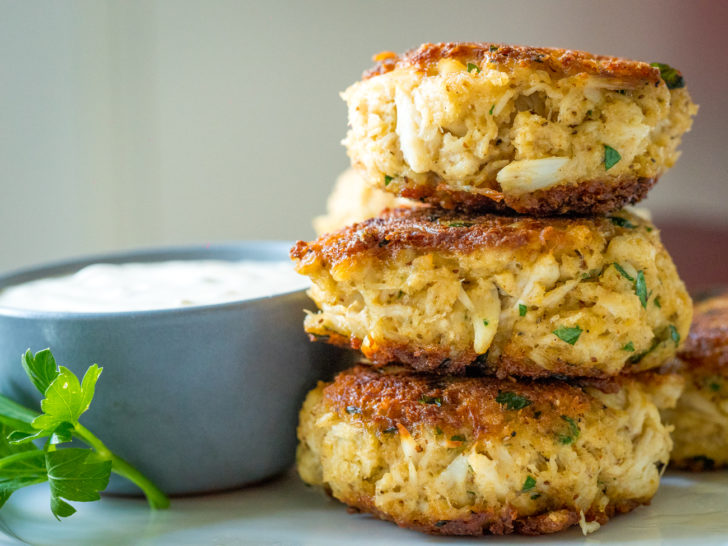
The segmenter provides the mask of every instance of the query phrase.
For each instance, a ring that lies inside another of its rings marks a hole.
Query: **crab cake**
[[[374,187],[366,183],[357,171],[348,168],[337,179],[333,189],[327,201],[327,214],[316,217],[313,221],[314,230],[319,235],[342,228],[349,224],[379,215],[384,209],[405,206],[419,206],[419,202],[397,197],[393,194]]]
[[[405,197],[420,199],[447,207],[505,209],[539,216],[565,213],[602,214],[641,200],[663,172],[676,162],[681,135],[690,129],[697,107],[691,102],[681,73],[664,64],[633,61],[562,49],[520,47],[486,43],[426,44],[401,56],[386,51],[374,57],[378,64],[341,95],[348,104],[350,129],[344,142],[353,165],[362,171],[370,184]]]
[[[314,282],[309,294],[321,310],[305,317],[304,328],[313,338],[358,349],[377,366],[399,361],[420,371],[460,374],[469,366],[491,373],[537,377],[554,374],[601,377],[658,367],[675,355],[679,339],[687,336],[692,314],[691,301],[653,225],[632,212],[622,211],[610,217],[576,218],[536,218],[491,214],[464,214],[427,207],[394,210],[307,243],[300,240],[291,251],[298,272],[309,276]]]
[[[663,416],[666,421],[674,425],[673,438],[675,446],[672,456],[672,465],[696,471],[728,466],[728,292],[696,304],[694,321],[684,347],[678,354],[678,359],[672,369],[682,374],[686,380],[685,391],[674,410],[666,410]]]
[[[394,369],[359,366],[339,374],[331,384],[321,383],[309,394],[299,415],[297,463],[299,474],[306,483],[323,487],[334,497],[352,507],[403,526],[435,534],[539,534],[555,532],[581,522],[584,531],[593,530],[616,513],[625,512],[650,501],[658,486],[661,469],[666,465],[672,445],[668,429],[661,423],[658,407],[674,405],[683,384],[680,376],[647,373],[600,381],[600,387],[547,380],[520,383],[488,377],[471,378],[441,377]]]

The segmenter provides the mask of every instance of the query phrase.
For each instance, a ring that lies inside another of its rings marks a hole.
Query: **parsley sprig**
[[[95,386],[103,369],[95,364],[89,367],[81,381],[68,369],[57,364],[50,350],[46,349],[33,355],[29,349],[21,358],[22,365],[31,381],[43,396],[40,414],[0,395],[0,508],[19,488],[48,481],[51,493],[50,508],[57,519],[70,516],[77,510],[66,501],[94,501],[100,498],[99,492],[106,488],[112,472],[129,479],[143,491],[151,507],[161,509],[169,507],[169,500],[163,492],[131,465],[113,453],[92,433],[79,422],[81,415],[88,410],[95,392]],[[90,448],[60,447],[74,439],[80,440]],[[41,449],[33,441],[45,439]]]

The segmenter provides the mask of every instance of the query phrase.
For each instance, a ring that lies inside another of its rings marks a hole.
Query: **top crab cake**
[[[401,56],[386,51],[375,56],[376,66],[342,94],[348,106],[350,128],[344,142],[354,166],[361,171],[369,183],[404,197],[424,200],[447,208],[512,210],[538,216],[569,213],[603,214],[641,200],[663,172],[675,163],[682,134],[689,130],[698,107],[691,102],[682,74],[668,65],[627,60],[562,49],[521,47],[486,43],[425,44]]]
[[[569,218],[537,218],[500,214],[467,214],[426,206],[397,209],[309,242],[299,241],[291,252],[297,270],[314,281],[309,294],[321,310],[306,317],[304,327],[312,337],[360,349],[376,366],[398,361],[420,371],[448,374],[464,373],[469,366],[481,372],[534,377],[553,375],[604,377],[660,366],[675,355],[680,340],[686,338],[692,316],[692,303],[653,224],[626,210],[609,217]]]

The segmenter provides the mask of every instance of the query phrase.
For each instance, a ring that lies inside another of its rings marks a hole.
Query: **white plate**
[[[577,527],[562,533],[539,537],[481,537],[476,539],[432,537],[403,529],[363,514],[349,515],[344,506],[314,489],[307,488],[292,473],[266,484],[230,493],[174,499],[168,511],[149,511],[144,500],[108,497],[93,503],[75,503],[79,513],[59,523],[50,515],[47,484],[35,486],[16,492],[0,513],[0,519],[7,531],[13,533],[17,539],[5,538],[3,544],[19,544],[18,540],[35,545],[116,545],[120,544],[163,545],[239,545],[243,544],[310,545],[341,545],[396,544],[400,546],[424,543],[453,544],[470,544],[476,541],[491,546],[521,542],[532,544],[552,543],[645,544],[679,545],[690,543],[702,546],[728,543],[728,472],[693,474],[668,472],[651,505],[617,517],[585,539]]]

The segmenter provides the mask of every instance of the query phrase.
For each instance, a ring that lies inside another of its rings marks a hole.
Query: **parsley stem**
[[[101,441],[80,423],[74,424],[74,431],[76,435],[94,449],[104,459],[111,460],[112,464],[112,472],[126,478],[142,489],[151,507],[157,509],[164,509],[169,507],[170,502],[167,496],[145,476],[130,464],[110,451]]]

